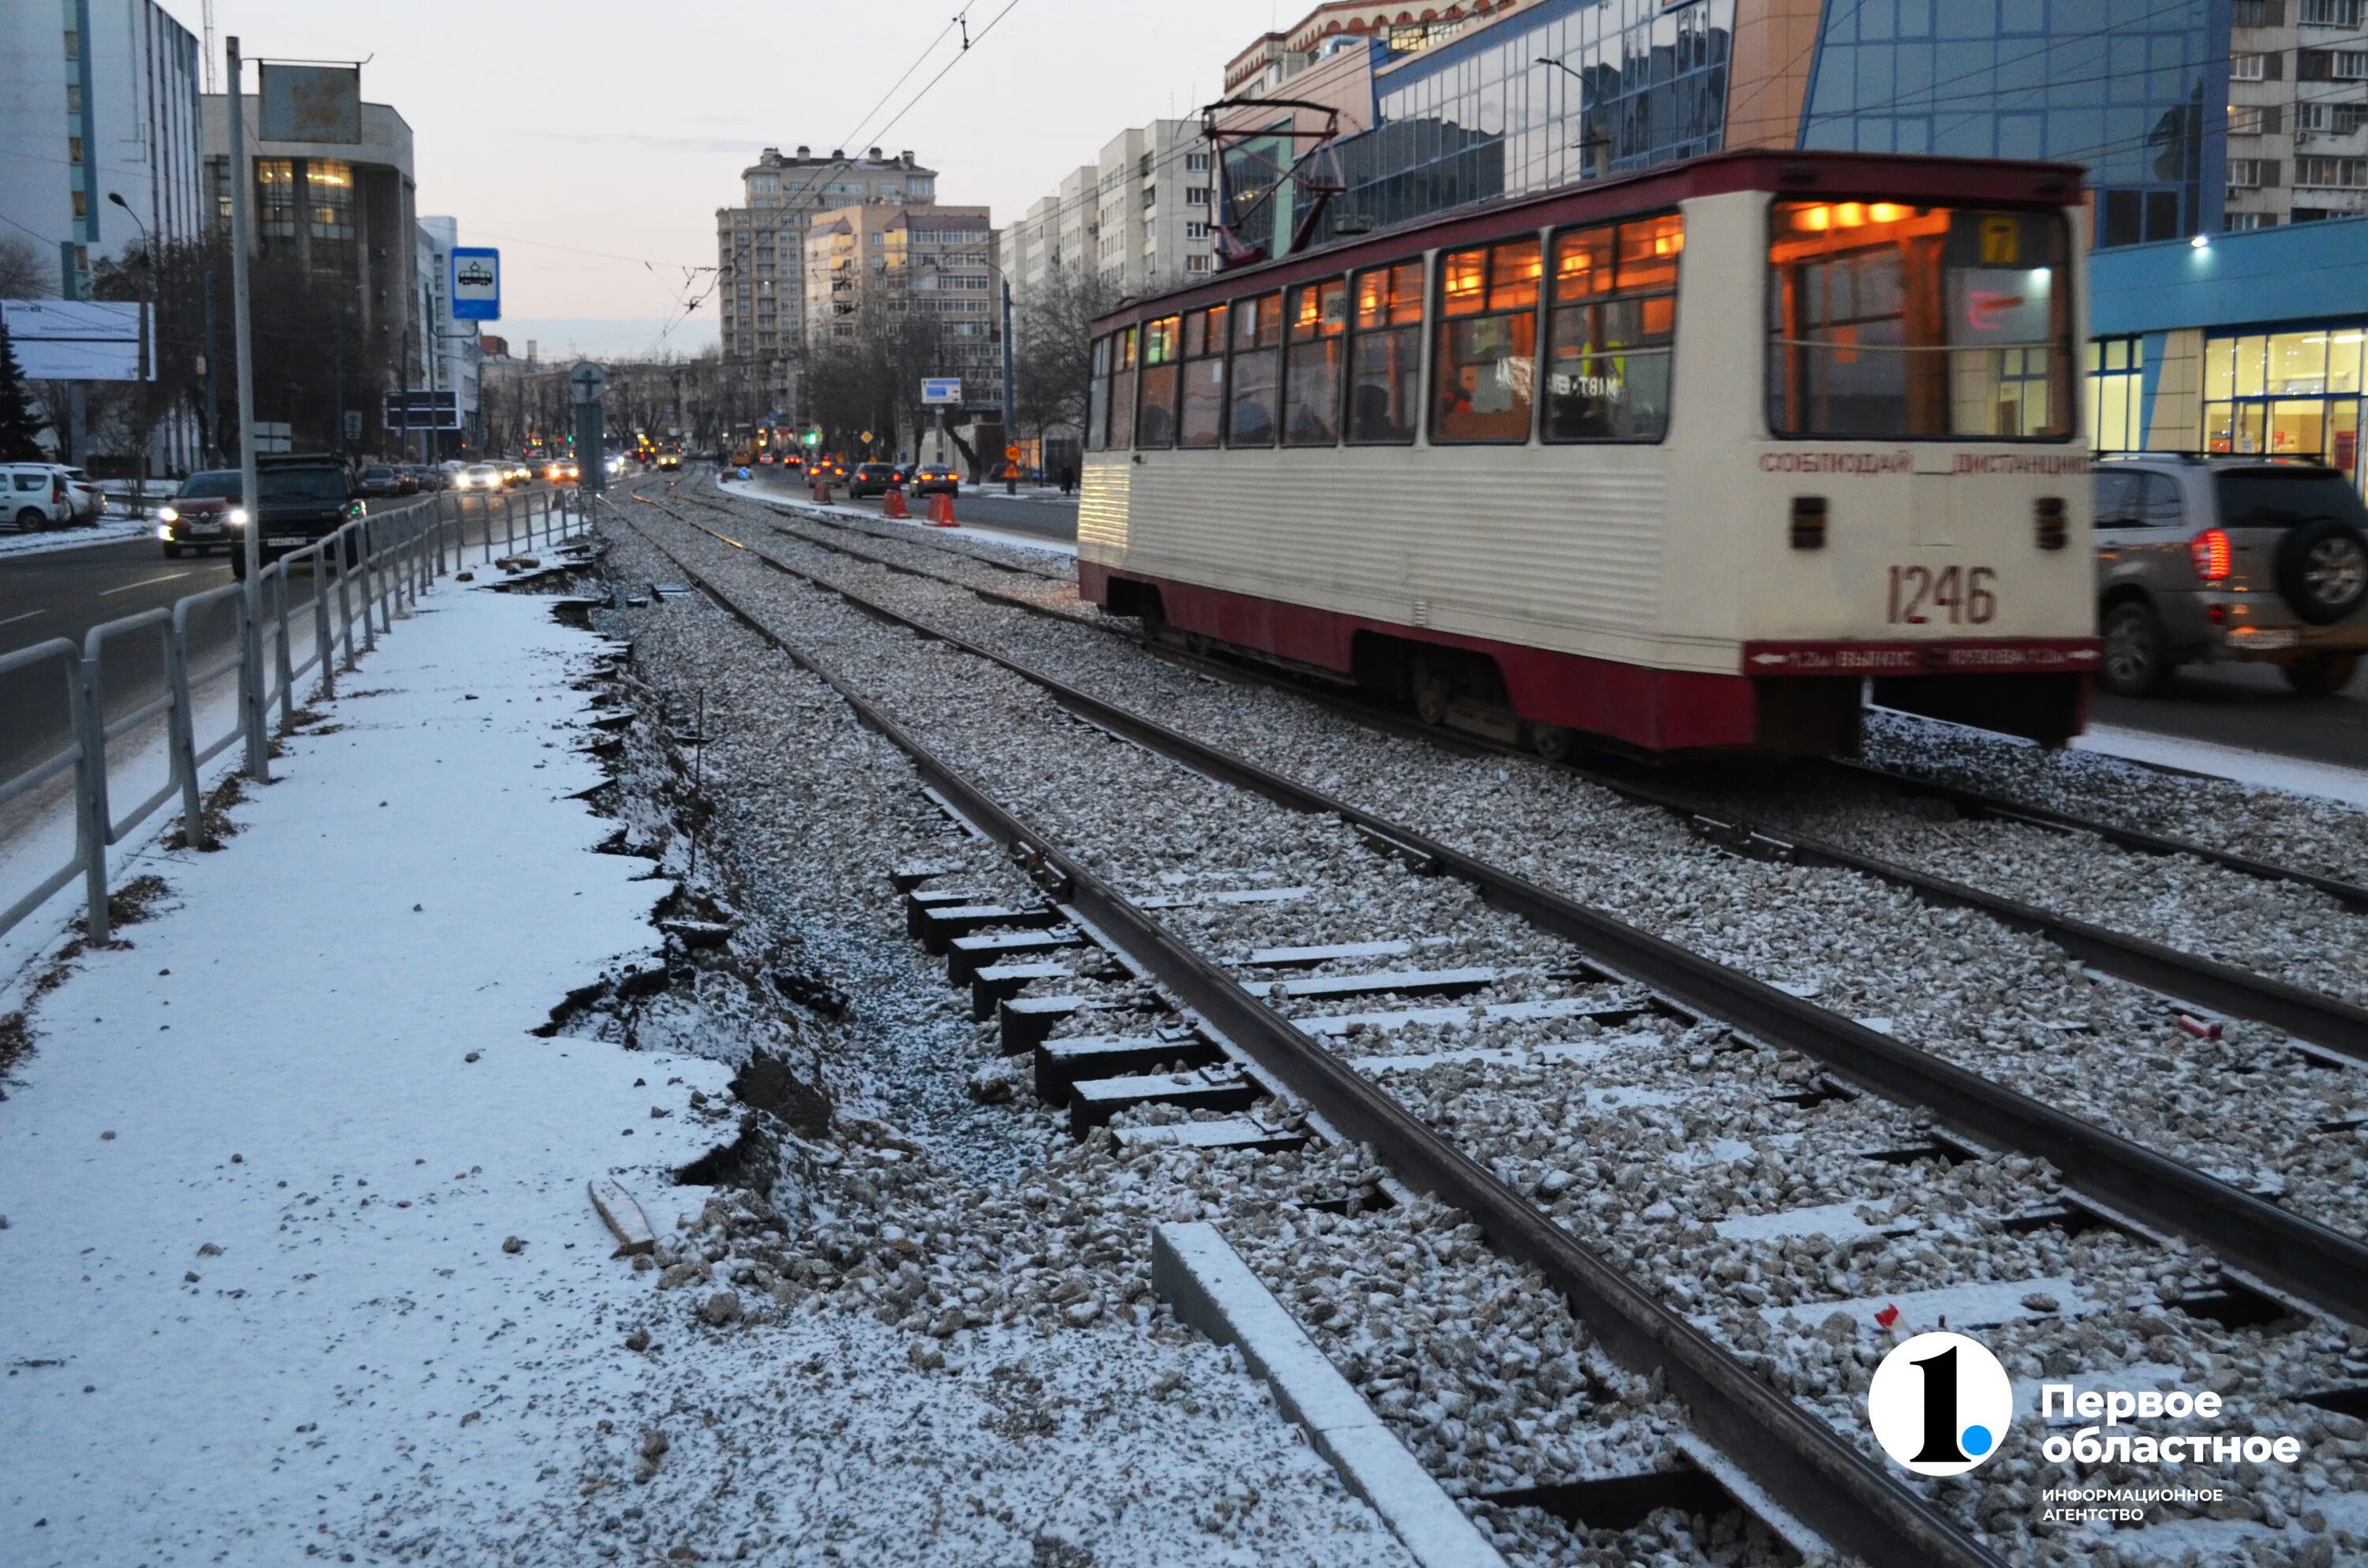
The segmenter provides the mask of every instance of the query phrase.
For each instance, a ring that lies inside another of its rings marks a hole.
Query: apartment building
[[[935,328],[934,374],[962,378],[964,403],[982,406],[1000,403],[1001,379],[995,233],[988,207],[867,203],[824,211],[809,220],[803,256],[803,309],[809,348],[818,353],[833,343],[848,342],[883,320],[921,318]]]
[[[933,203],[937,171],[917,165],[910,149],[889,157],[877,146],[851,157],[843,148],[817,156],[810,146],[799,145],[791,155],[769,146],[742,173],[743,204],[717,209],[719,335],[722,359],[754,381],[769,408],[790,422],[803,416],[799,366],[808,340],[806,239],[809,226],[817,214],[853,208]]]
[[[1015,292],[1024,293],[1056,267],[1088,267],[1117,296],[1150,293],[1177,286],[1214,269],[1213,217],[1216,184],[1211,151],[1197,119],[1166,119],[1124,131],[1104,145],[1096,163],[1076,168],[999,237],[997,249],[1008,261]]]
[[[2368,0],[2235,0],[2230,58],[2226,228],[2239,231],[2368,212]]]
[[[0,210],[10,221],[0,233],[35,247],[51,272],[51,291],[69,298],[86,298],[93,259],[120,256],[144,231],[162,246],[188,242],[199,234],[203,219],[199,40],[154,0],[14,0],[0,6]]]

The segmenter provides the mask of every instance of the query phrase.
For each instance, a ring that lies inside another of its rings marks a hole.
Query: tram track
[[[1698,834],[1739,855],[1852,871],[1900,888],[1938,907],[1973,909],[2009,928],[2042,936],[2077,961],[2199,1010],[2188,1016],[2208,1029],[2213,1013],[2253,1019],[2351,1062],[2368,1062],[2368,1008],[2333,995],[1979,886],[1739,812],[1733,803],[1666,784],[1645,770],[1600,763],[1557,764],[1586,783],[1666,812]],[[2368,907],[2368,889],[2195,844],[2009,801],[1873,767],[1836,763],[1850,777],[1951,801],[1952,808],[2053,832],[2078,834],[2152,857],[2180,855],[2248,877],[2308,889],[2351,909]],[[1154,645],[1150,651],[1239,682],[1253,682],[1298,695],[1366,725],[1418,741],[1502,756],[1526,756],[1524,750],[1480,736],[1440,730],[1372,704],[1235,661],[1215,661]],[[898,561],[888,555],[775,524],[770,526],[801,542],[904,574],[933,579],[996,604],[1063,622],[1094,627],[1144,647],[1143,639],[1089,617]]]
[[[2174,836],[1855,759],[1832,759],[1821,766],[1839,778],[1872,782],[1906,795],[1941,801],[1968,818],[2003,822],[2089,838],[2150,857],[2183,857],[2261,881],[2286,884],[2321,893],[2351,909],[2368,911],[2368,885],[2228,850],[2191,838]],[[1101,629],[1156,652],[1175,653],[1095,616],[1068,613],[1020,596],[997,593],[974,582],[930,573],[889,556],[800,533],[794,537],[892,570],[937,579],[1015,608]],[[849,520],[800,510],[793,514],[816,525],[893,546],[925,551],[1008,572],[1075,585],[1073,576],[1039,572],[926,539],[907,539],[850,527]],[[1574,764],[1574,771],[1609,788],[1637,777]],[[1263,679],[1265,674],[1241,663],[1195,659],[1196,667],[1215,667]],[[722,511],[730,509],[704,493],[688,489],[669,495]],[[1488,744],[1479,737],[1422,726],[1409,731]],[[733,502],[775,509],[794,505],[733,495]],[[1319,698],[1331,695],[1304,685],[1284,687]],[[1351,704],[1362,713],[1386,716],[1370,704]],[[1519,747],[1492,746],[1498,752],[1524,756]]]
[[[1573,911],[1566,900],[1466,861],[1452,851],[1390,827],[1326,797],[1258,770],[1222,753],[1196,745],[1177,735],[1160,733],[1156,725],[1100,704],[1089,697],[1016,670],[1068,710],[1093,723],[1167,756],[1208,778],[1221,778],[1235,787],[1248,789],[1301,812],[1335,816],[1365,830],[1373,843],[1387,852],[1449,873],[1448,879],[1422,878],[1423,886],[1437,886],[1443,880],[1467,878],[1490,903],[1521,916],[1543,934],[1556,935],[1552,926],[1556,917],[1566,919]],[[1188,995],[1187,1005],[1205,1014],[1222,1017],[1229,1026],[1225,1032],[1236,1038],[1258,1038],[1276,1028],[1274,1009],[1243,994],[1237,983],[1228,992],[1221,982],[1230,983],[1229,978],[1202,954],[1196,968],[1187,965],[1175,971],[1192,986],[1218,986],[1214,994]],[[1392,1137],[1411,1137],[1415,1134],[1382,1113],[1372,1102],[1372,1093],[1359,1094],[1329,1070],[1320,1070],[1315,1062],[1301,1060],[1293,1070],[1309,1075],[1294,1085],[1315,1101],[1318,1096],[1344,1097],[1357,1111],[1334,1117],[1354,1136],[1373,1136],[1372,1127]],[[1754,983],[1729,974],[1726,983],[1765,1010],[1758,1015],[1762,1030],[1756,1035],[1771,1044],[1791,1043],[1782,1037],[1799,1028],[1804,1016],[1815,1020],[1819,1010],[1765,987],[1757,988],[1765,994],[1752,994]],[[1496,1207],[1474,1210],[1496,1235],[1531,1233],[1525,1228],[1535,1219],[1535,1210],[1527,1199],[1513,1194],[1513,1207],[1506,1208],[1506,1196],[1500,1192],[1494,1197]],[[1668,947],[1630,931],[1626,953],[1633,964],[1623,971],[1620,964],[1604,963],[1605,971],[1632,983],[1646,977],[1636,972],[1670,955],[1656,950]],[[700,579],[702,586],[731,607],[729,593],[681,555],[674,556],[684,571]],[[1260,927],[1235,922],[1223,933],[1239,942],[1257,940]],[[1835,1102],[1842,1116],[1869,1116],[1880,1114],[1873,1104]],[[911,625],[911,618],[875,604],[864,612],[897,624]],[[949,638],[951,644],[967,653],[992,659],[1007,670],[1015,669],[1011,662]],[[842,597],[854,608],[860,597],[837,585],[824,584],[829,592]],[[774,562],[772,568],[819,585],[822,580]],[[1912,1558],[1877,1554],[1875,1561],[1941,1561],[1930,1556]],[[1419,1149],[1405,1156],[1416,1171],[1426,1169]],[[1867,1043],[1879,1051],[1902,1049],[1873,1036]],[[1667,997],[1676,996],[1679,987],[1654,986],[1648,978],[1646,986]],[[2254,1215],[2273,1223],[2292,1219],[2272,1210],[2266,1216]],[[1297,1040],[1293,1051],[1304,1048],[1297,1030],[1282,1025],[1286,1035]],[[1618,947],[1599,929],[1593,933],[1599,945]],[[733,609],[746,622],[757,613],[746,608]],[[1283,935],[1289,928],[1287,923],[1264,931],[1267,936]],[[1602,955],[1581,942],[1581,952],[1591,960]],[[1969,1169],[1978,1172],[1983,1163],[1976,1157],[1966,1161]],[[715,531],[691,522],[690,526],[719,539]],[[1357,1121],[1357,1114],[1379,1119],[1372,1123]],[[1405,1171],[1409,1167],[1393,1156],[1391,1163]],[[1672,1085],[1685,1077],[1685,1071],[1678,1071]],[[746,548],[741,541],[726,539],[724,542]],[[2158,1169],[2154,1174],[2158,1179],[2169,1174]],[[1933,1151],[1928,1148],[1920,1157],[1933,1157]],[[1702,1012],[1715,1016],[1714,1008],[1702,1008]],[[2076,1219],[2072,1222],[2076,1229],[2086,1222]],[[1681,1010],[1687,999],[1676,997]],[[1287,1040],[1274,1043],[1279,1052]],[[1377,1146],[1383,1146],[1382,1137],[1374,1137]],[[1440,1158],[1434,1149],[1428,1158]],[[1820,1027],[1836,1022],[1828,1017]]]
[[[1611,915],[1351,803],[1125,709],[1028,665],[677,514],[677,518],[780,572],[814,584],[871,615],[999,666],[1051,695],[1064,708],[1173,760],[1295,811],[1335,817],[1372,835],[1376,843],[1472,885],[1489,901],[1686,1009],[1816,1060],[1835,1073],[1930,1113],[1959,1130],[1976,1147],[2009,1148],[2048,1161],[2099,1210],[2191,1238],[2216,1251],[2251,1277],[2338,1317],[2368,1324],[2368,1244],[2270,1203],[2102,1128],[1632,926]]]

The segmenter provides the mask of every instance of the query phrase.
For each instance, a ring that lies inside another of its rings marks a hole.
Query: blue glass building
[[[2098,193],[2097,244],[2110,247],[2218,231],[2226,187],[2230,19],[2226,0],[1828,0],[1822,9],[1800,138],[1802,146],[1890,153],[2051,160],[2081,165]]]

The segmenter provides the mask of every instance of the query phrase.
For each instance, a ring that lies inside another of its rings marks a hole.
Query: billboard
[[[0,300],[0,324],[4,324],[19,369],[27,379],[39,381],[128,381],[154,379],[153,362],[142,376],[143,318],[151,308],[142,302],[44,300]]]
[[[264,141],[354,144],[362,141],[359,66],[302,65],[263,63],[259,68],[259,136]]]

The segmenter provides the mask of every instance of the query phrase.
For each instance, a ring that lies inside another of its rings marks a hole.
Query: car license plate
[[[220,535],[222,530],[222,525],[217,522],[201,522],[191,525],[193,533],[202,536]]]
[[[2300,639],[2299,632],[2292,629],[2250,629],[2241,641],[2244,646],[2267,650],[2283,650],[2298,646]]]
[[[302,536],[273,536],[265,538],[265,544],[271,547],[279,547],[301,548],[313,541]]]

